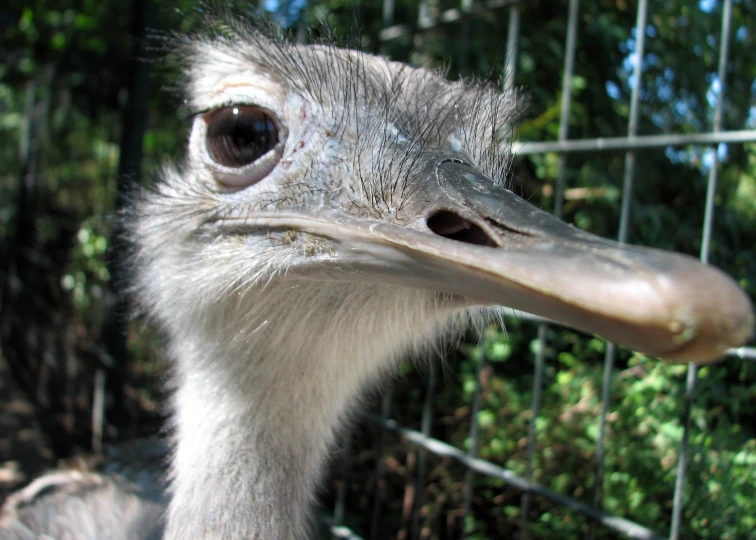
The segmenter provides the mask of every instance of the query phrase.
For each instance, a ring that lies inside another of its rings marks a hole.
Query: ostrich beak
[[[414,191],[396,215],[404,225],[322,212],[287,222],[304,232],[329,239],[332,249],[328,255],[294,266],[290,278],[390,283],[418,287],[460,296],[478,305],[501,304],[548,318],[579,330],[589,332],[650,355],[674,361],[708,362],[717,359],[730,347],[741,346],[753,333],[754,319],[751,302],[733,279],[716,269],[687,256],[642,247],[623,245],[580,231],[521,199],[460,159],[429,154],[412,186]]]

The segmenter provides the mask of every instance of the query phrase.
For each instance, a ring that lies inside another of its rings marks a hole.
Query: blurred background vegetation
[[[128,318],[127,280],[122,270],[123,245],[113,218],[124,204],[128,182],[151,183],[161,162],[180,156],[187,125],[175,87],[175,74],[161,64],[150,35],[201,28],[205,8],[198,1],[133,0],[7,0],[0,9],[0,470],[0,497],[59,460],[102,450],[103,445],[157,432],[165,417],[160,337],[139,318]],[[724,129],[756,129],[756,2],[735,0],[726,82],[717,78],[722,0],[651,1],[642,79],[639,134],[692,133],[711,130],[715,99],[724,86]],[[730,273],[753,298],[756,294],[756,158],[754,143],[647,150],[638,154],[629,241],[699,256],[708,170],[720,167],[710,262]],[[450,460],[428,456],[428,482],[416,490],[417,449],[367,424],[355,428],[349,477],[341,478],[338,454],[325,506],[343,480],[348,494],[344,522],[367,535],[377,489],[382,509],[377,538],[453,538],[466,529],[471,539],[510,537],[517,533],[521,492],[492,479],[476,478],[471,516],[462,520],[464,469]],[[394,385],[391,417],[418,429],[430,369],[434,369],[432,436],[469,448],[470,415],[477,361],[483,355],[480,456],[524,474],[531,407],[536,325],[510,318],[505,329],[490,327],[483,347],[473,335],[432,368],[407,365]],[[684,497],[683,538],[739,539],[756,537],[756,361],[734,359],[699,370],[691,436],[691,456]],[[663,532],[668,530],[684,408],[685,367],[662,364],[620,349],[608,418],[603,508]],[[340,43],[431,67],[446,66],[450,77],[501,77],[509,12],[505,8],[381,44],[382,4],[347,0],[268,2],[263,7],[295,36],[330,34]],[[589,504],[592,500],[605,341],[554,326],[547,330],[544,394],[537,429],[533,480]],[[570,127],[570,138],[620,137],[627,132],[636,3],[632,0],[595,0],[581,5]],[[520,141],[554,140],[557,136],[568,0],[530,0],[521,4],[521,25],[515,84],[531,95],[531,111],[520,131]],[[564,218],[579,227],[607,237],[617,237],[624,153],[569,154],[567,161]],[[515,189],[534,204],[552,209],[558,155],[525,156],[516,163]],[[589,527],[586,518],[538,498],[531,500],[528,531],[532,538],[584,538]],[[396,0],[393,24],[417,21],[417,1]],[[451,0],[428,0],[430,16],[457,5]],[[374,471],[377,459],[384,459],[385,475],[379,479]],[[600,539],[617,535],[599,528]],[[247,4],[236,2],[239,11],[252,11]]]

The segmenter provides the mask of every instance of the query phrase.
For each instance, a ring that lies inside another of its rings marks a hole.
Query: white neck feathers
[[[223,538],[298,539],[307,537],[309,509],[336,432],[361,389],[392,368],[398,358],[412,349],[422,349],[450,325],[461,329],[468,319],[465,313],[431,292],[374,285],[302,282],[273,284],[262,290],[250,289],[245,293],[222,295],[220,300],[186,312],[182,319],[166,319],[172,343],[172,353],[177,363],[177,387],[175,401],[175,428],[177,446],[173,466],[173,496],[168,515],[167,538]]]

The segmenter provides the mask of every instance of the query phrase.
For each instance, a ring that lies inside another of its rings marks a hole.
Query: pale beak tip
[[[754,334],[756,319],[751,301],[742,289],[732,279],[711,267],[704,267],[713,273],[707,287],[701,282],[702,288],[690,292],[697,296],[692,309],[687,316],[670,323],[669,328],[674,346],[670,350],[658,355],[661,359],[672,362],[706,364],[721,360],[728,349],[744,345]]]

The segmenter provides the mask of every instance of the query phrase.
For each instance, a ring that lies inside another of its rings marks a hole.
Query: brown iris
[[[254,162],[271,150],[277,145],[279,141],[277,124],[272,113],[265,109],[254,106],[229,106],[216,110],[206,117],[207,126],[206,143],[209,154],[215,162],[226,167],[239,168]]]

